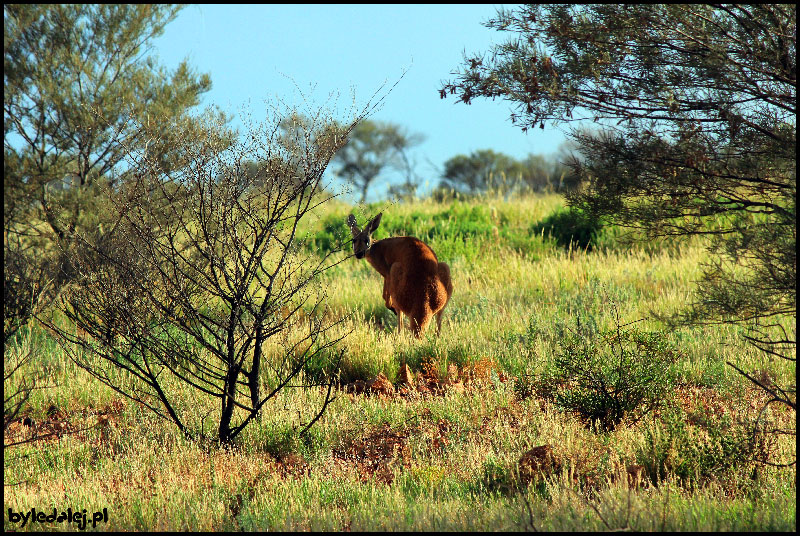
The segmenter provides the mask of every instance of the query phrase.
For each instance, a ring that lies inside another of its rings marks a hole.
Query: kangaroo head
[[[348,217],[347,222],[353,237],[353,250],[357,259],[364,258],[373,242],[371,236],[378,227],[382,214],[380,213],[365,226],[363,230],[358,227],[355,217],[351,214]]]

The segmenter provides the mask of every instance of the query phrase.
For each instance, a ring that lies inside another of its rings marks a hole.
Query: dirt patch
[[[290,452],[275,457],[275,461],[277,472],[281,477],[285,478],[290,477],[299,478],[310,475],[311,470],[311,465],[305,460],[303,456],[299,454]]]

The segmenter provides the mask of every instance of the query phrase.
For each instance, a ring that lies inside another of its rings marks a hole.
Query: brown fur
[[[433,315],[437,315],[437,335],[440,331],[443,311],[451,296],[453,289],[449,267],[446,263],[440,263],[432,249],[416,237],[394,237],[372,242],[371,235],[377,228],[382,214],[379,214],[361,231],[355,223],[355,219],[351,214],[348,220],[353,236],[353,247],[357,258],[365,258],[384,278],[383,296],[386,306],[396,312],[398,319],[398,331],[402,331],[404,314],[410,317],[412,333],[418,338],[428,325]]]

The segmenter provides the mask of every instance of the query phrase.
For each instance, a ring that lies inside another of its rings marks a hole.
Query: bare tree
[[[55,270],[50,266],[36,262],[36,251],[20,237],[20,234],[10,230],[11,225],[6,224],[4,232],[4,348],[24,325],[28,323],[32,317],[52,300],[54,293]]]
[[[333,196],[322,188],[323,172],[363,115],[343,125],[320,112],[304,116],[306,120],[288,133],[280,125],[295,114],[273,111],[273,118],[230,145],[215,134],[224,124],[208,124],[209,136],[187,138],[178,152],[184,156],[182,165],[168,172],[149,159],[146,151],[130,150],[130,180],[105,191],[118,217],[113,227],[82,238],[69,259],[79,276],[58,301],[59,309],[77,326],[77,334],[53,321],[44,320],[58,333],[72,359],[96,378],[174,423],[188,437],[197,437],[200,426],[181,403],[180,390],[190,386],[192,394],[218,401],[216,438],[223,444],[232,441],[282,389],[302,384],[304,367],[312,359],[335,359],[334,344],[342,338],[331,330],[339,321],[325,319],[325,292],[317,277],[334,263],[329,256],[307,255],[299,245],[303,218]],[[321,409],[311,416],[304,431],[320,416],[331,399],[331,382]]]

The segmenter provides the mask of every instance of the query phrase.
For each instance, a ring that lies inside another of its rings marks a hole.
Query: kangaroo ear
[[[360,233],[361,232],[360,228],[356,225],[356,220],[353,214],[350,214],[347,219],[347,223],[350,228],[353,235],[354,236]]]
[[[378,227],[382,216],[382,212],[381,212],[370,221],[367,225],[365,229],[368,233],[368,234],[372,234]]]

